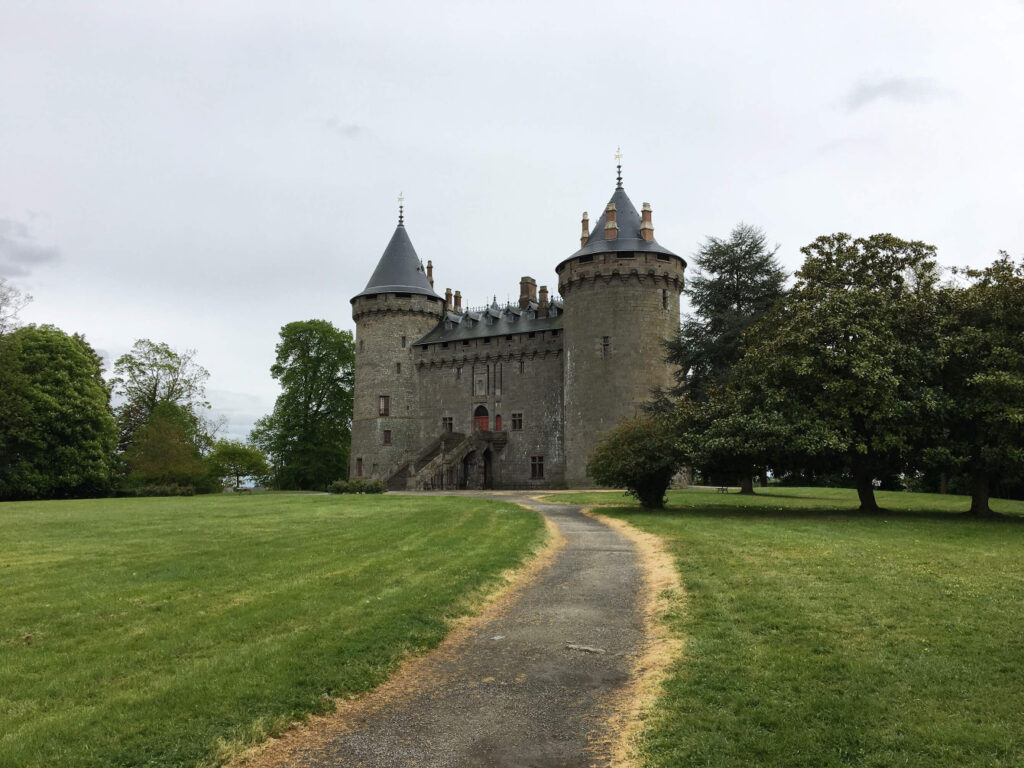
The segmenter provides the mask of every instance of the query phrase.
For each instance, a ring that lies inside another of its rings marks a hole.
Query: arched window
[[[489,431],[489,414],[487,408],[481,404],[474,410],[474,428],[479,431]]]

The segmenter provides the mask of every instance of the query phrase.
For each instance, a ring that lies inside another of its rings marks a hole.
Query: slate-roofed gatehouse
[[[518,303],[464,309],[460,292],[435,293],[431,260],[423,267],[400,216],[399,224],[365,289],[351,300],[356,331],[355,382],[350,477],[379,478],[393,489],[588,487],[586,459],[604,433],[635,413],[654,388],[673,383],[662,342],[678,334],[685,261],[656,242],[648,203],[638,212],[623,189],[620,173],[614,193],[591,233],[587,213],[583,213],[580,249],[557,265],[559,299],[530,277],[522,277]]]

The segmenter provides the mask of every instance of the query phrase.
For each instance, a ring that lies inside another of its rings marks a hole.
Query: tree
[[[228,479],[232,481],[236,489],[240,487],[242,478],[249,477],[262,478],[269,474],[269,467],[263,453],[257,448],[239,441],[219,440],[214,446],[209,458],[214,474],[221,479]]]
[[[17,326],[17,317],[21,310],[32,301],[32,296],[23,293],[13,285],[9,284],[5,278],[0,277],[0,336],[13,331]]]
[[[116,434],[114,418],[109,403],[109,391],[103,379],[102,360],[80,334],[71,336],[52,326],[28,325],[0,337],[0,499],[50,498],[99,495],[106,491],[110,483]]]
[[[929,453],[946,467],[968,475],[972,484],[971,514],[981,516],[994,514],[989,505],[990,487],[997,479],[1019,477],[1024,471],[1024,287],[1024,261],[1016,264],[1004,251],[988,268],[958,270],[972,282],[966,287],[950,285],[942,293],[945,309],[946,331],[943,336],[943,388],[947,396],[945,440]]]
[[[351,332],[337,329],[332,323],[321,319],[288,323],[282,328],[271,375],[280,382],[282,389],[272,413],[258,420],[250,435],[250,441],[269,456],[276,487],[298,489],[323,489],[333,480],[347,476],[351,431],[354,364],[354,342]]]
[[[195,436],[200,451],[209,448],[211,427],[202,414],[211,407],[205,399],[205,384],[209,376],[208,371],[195,362],[195,350],[175,351],[165,343],[157,343],[147,339],[136,340],[131,350],[116,361],[111,383],[115,395],[123,400],[116,408],[119,432],[118,446],[120,451],[126,451],[133,443],[139,430],[146,425],[159,405],[167,403],[181,407],[194,424],[188,431]]]
[[[677,367],[675,395],[687,394],[693,400],[704,400],[709,387],[725,386],[732,368],[742,355],[744,347],[744,334],[784,293],[786,274],[775,258],[778,248],[770,249],[763,230],[741,223],[733,229],[727,240],[709,236],[695,255],[696,271],[684,292],[690,299],[694,312],[684,319],[678,339],[669,342],[667,360]]]
[[[941,395],[939,385],[939,327],[936,297],[937,269],[932,246],[883,234],[854,240],[849,234],[822,236],[801,250],[806,257],[792,292],[752,329],[745,354],[736,367],[733,383],[735,408],[746,417],[746,428],[771,438],[779,462],[811,469],[840,469],[853,474],[863,511],[877,511],[873,478],[903,469],[934,436]]]
[[[214,490],[208,464],[203,459],[199,446],[203,440],[196,434],[197,425],[193,415],[186,406],[163,400],[156,405],[147,422],[137,430],[133,441],[123,457],[128,471],[126,479],[127,486],[136,490],[154,486],[183,488],[202,493]]]
[[[687,458],[671,415],[661,412],[642,415],[631,420],[625,420],[602,440],[588,459],[587,474],[599,484],[610,487],[623,487],[647,509],[664,509],[665,495],[673,477],[685,463]]]

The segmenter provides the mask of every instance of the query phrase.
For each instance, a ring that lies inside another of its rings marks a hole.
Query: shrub
[[[364,480],[356,478],[350,481],[337,480],[330,484],[327,489],[329,493],[372,494],[378,494],[386,492],[386,487],[382,481],[378,480]]]
[[[659,509],[664,508],[665,494],[674,475],[686,460],[670,418],[660,414],[651,414],[624,421],[605,436],[588,459],[587,472],[599,485],[611,487],[624,487],[628,493],[638,499],[644,508]]]

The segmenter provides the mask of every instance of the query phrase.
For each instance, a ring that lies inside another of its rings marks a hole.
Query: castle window
[[[531,479],[544,479],[544,456],[533,456],[531,459]]]
[[[397,361],[396,366],[396,374],[401,374],[401,363]]]
[[[620,259],[631,259],[635,258],[635,254],[633,253],[620,253],[616,255]]]
[[[401,348],[405,348],[407,344],[407,337],[403,335],[402,337],[401,335]]]
[[[502,431],[502,418],[500,414],[495,415],[495,431]]]
[[[505,337],[506,341],[512,341],[513,337],[512,335],[506,335]]]
[[[483,343],[488,344],[491,342],[491,338],[489,337],[487,337],[483,339]]]
[[[528,338],[533,339],[536,337],[536,332],[529,332],[528,334]]]
[[[594,258],[593,255],[586,255],[580,257],[579,262],[581,264],[593,262]]]
[[[523,416],[522,412],[513,412],[511,418],[511,429],[514,431],[518,431],[522,430],[523,426]]]
[[[364,340],[360,340],[359,343],[359,348],[361,352],[364,348],[365,347]]]
[[[460,366],[456,368],[456,379],[461,379],[462,375],[462,367]]]
[[[610,337],[604,336],[602,339],[601,350],[601,354],[602,358],[606,358],[610,357]]]
[[[449,417],[442,417],[442,431],[449,433],[453,432],[453,417],[447,416]]]
[[[670,256],[663,254],[658,254],[657,256],[657,260],[666,262],[670,260]]]
[[[469,340],[463,340],[462,343],[463,346],[468,346],[469,344]]]
[[[668,309],[668,293],[667,289],[662,289],[662,303],[663,309]]]
[[[392,430],[383,430],[383,445],[392,445]]]
[[[519,373],[522,374],[525,372],[525,361],[521,359],[519,362]]]
[[[381,395],[379,399],[379,416],[385,417],[390,415],[390,396],[385,395]]]
[[[448,348],[448,342],[442,342],[441,347],[444,348]]]
[[[363,477],[363,460],[360,456],[356,460],[356,477]]]
[[[551,336],[554,338],[559,336],[559,330],[555,329],[551,331]]]

